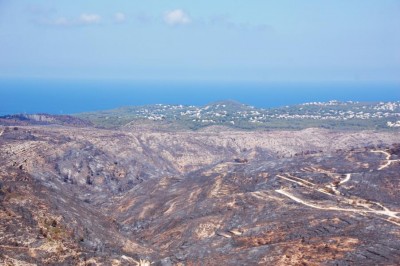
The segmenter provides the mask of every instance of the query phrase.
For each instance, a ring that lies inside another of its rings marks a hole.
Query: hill
[[[88,126],[92,126],[92,123],[86,120],[84,120],[74,116],[64,115],[39,114],[15,114],[13,115],[0,116],[0,125],[10,126],[43,125],[63,125],[83,127]]]
[[[134,127],[141,124],[145,124],[155,129],[158,125],[167,123],[178,128],[195,130],[211,126],[227,126],[238,129],[252,130],[257,129],[302,129],[313,127],[336,129],[389,129],[395,127],[400,127],[400,102],[390,102],[368,103],[331,101],[326,103],[315,102],[277,108],[262,109],[232,101],[223,101],[202,106],[166,105],[162,104],[121,108],[104,111],[77,114],[76,117],[89,121],[95,125],[102,128]]]
[[[400,200],[398,191],[400,177],[399,150],[400,136],[398,132],[352,131],[345,132],[322,129],[309,129],[298,131],[258,131],[254,132],[229,130],[156,132],[136,130],[104,130],[91,127],[36,126],[0,127],[0,262],[6,265],[173,265],[350,265],[397,265],[400,260]]]

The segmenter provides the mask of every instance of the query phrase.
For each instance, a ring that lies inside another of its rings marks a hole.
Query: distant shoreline
[[[23,113],[35,113],[70,114],[111,109],[123,106],[139,106],[151,104],[177,104],[201,106],[212,102],[230,99],[260,108],[271,108],[310,102],[326,102],[333,99],[343,101],[377,102],[382,101],[400,101],[400,84],[353,84],[337,83],[327,84],[305,83],[292,84],[274,83],[257,83],[253,82],[241,83],[201,82],[197,83],[183,82],[179,83],[167,82],[100,81],[47,80],[33,79],[20,80],[0,79],[0,115]]]

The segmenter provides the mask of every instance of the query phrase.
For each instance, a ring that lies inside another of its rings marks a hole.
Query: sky
[[[0,0],[0,78],[32,78],[106,79],[213,81],[334,82],[400,82],[400,0],[395,0],[275,0],[224,0],[210,1],[168,0],[83,0],[79,1],[63,0]]]

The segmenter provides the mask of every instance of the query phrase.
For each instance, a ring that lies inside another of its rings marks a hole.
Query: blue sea
[[[105,80],[71,80],[53,79],[49,80],[39,79],[0,79],[0,115],[20,113],[39,113],[68,114],[116,108],[123,106],[141,105],[162,103],[167,104],[202,105],[221,100],[234,100],[261,108],[276,107],[307,102],[336,100],[345,101],[400,101],[400,84],[376,83],[275,83],[240,82],[231,83],[227,82],[165,82],[159,81],[149,82]]]

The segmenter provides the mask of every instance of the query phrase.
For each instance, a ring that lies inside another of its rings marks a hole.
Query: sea
[[[217,101],[232,100],[262,108],[269,108],[309,102],[324,102],[332,100],[345,101],[375,102],[382,101],[400,101],[400,83],[389,83],[333,82],[329,83],[303,82],[298,83],[258,82],[236,82],[174,81],[142,81],[120,80],[83,80],[61,79],[39,79],[0,79],[0,115],[27,113],[70,114],[110,109],[126,106],[134,106],[152,104],[164,104],[203,105]]]

